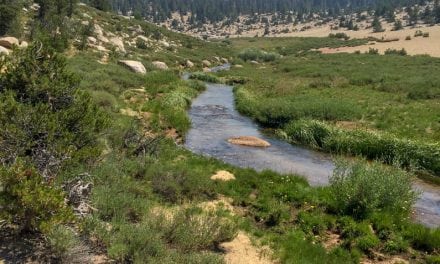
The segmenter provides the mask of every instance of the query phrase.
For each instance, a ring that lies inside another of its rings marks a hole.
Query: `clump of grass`
[[[371,164],[356,162],[357,163],[339,161],[330,180],[330,188],[334,198],[334,205],[336,210],[344,214],[350,215],[358,219],[364,219],[376,212],[386,211],[406,216],[415,202],[416,194],[412,189],[410,175],[400,170],[388,167],[384,167],[376,163]]]
[[[275,61],[280,56],[276,53],[272,52],[268,52],[253,48],[248,48],[239,53],[238,57],[244,61],[259,61],[266,62]]]
[[[350,38],[346,33],[340,32],[338,33],[331,33],[329,34],[329,38],[335,38],[340,39],[349,40]]]
[[[217,76],[207,73],[197,72],[190,74],[190,79],[198,80],[207,82],[212,83],[221,83],[221,81]]]
[[[404,48],[400,50],[392,49],[387,49],[384,54],[387,55],[395,55],[406,56],[407,54],[407,52]]]
[[[371,160],[377,160],[389,164],[395,164],[403,168],[414,167],[428,171],[436,175],[440,175],[440,146],[437,144],[424,143],[419,141],[400,139],[388,134],[382,133],[377,133],[364,130],[345,130],[334,127],[323,122],[311,120],[300,120],[289,123],[284,130],[290,141],[314,147],[327,152],[352,155],[364,157]]]

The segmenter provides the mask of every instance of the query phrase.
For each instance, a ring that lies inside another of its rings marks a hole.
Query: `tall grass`
[[[238,54],[238,57],[244,61],[255,61],[268,62],[275,61],[276,59],[280,57],[279,54],[272,52],[268,52],[253,48],[249,48],[242,51]]]
[[[388,134],[356,129],[357,130],[343,130],[322,122],[313,120],[299,120],[290,123],[283,129],[290,141],[310,146],[330,153],[351,155],[364,157],[371,160],[377,160],[389,164],[396,164],[405,168],[414,168],[428,171],[436,175],[440,175],[440,144],[431,143],[433,144],[412,140],[400,139]]]

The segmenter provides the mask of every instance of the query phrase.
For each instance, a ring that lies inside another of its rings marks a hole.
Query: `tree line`
[[[270,1],[264,0],[88,0],[86,2],[104,10],[111,10],[125,14],[123,15],[132,14],[150,19],[156,22],[161,22],[171,17],[171,12],[178,12],[181,14],[193,14],[190,22],[204,22],[208,21],[215,22],[220,21],[226,18],[234,19],[241,15],[248,15],[268,13],[277,13],[287,15],[293,13],[302,18],[304,14],[319,13],[326,15],[337,15],[343,13],[347,14],[363,10],[370,10],[381,16],[393,12],[396,8],[426,4],[430,1],[424,0],[274,0]]]

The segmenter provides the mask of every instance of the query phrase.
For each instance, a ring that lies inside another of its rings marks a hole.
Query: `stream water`
[[[185,145],[189,149],[196,153],[216,158],[236,166],[247,168],[252,168],[258,171],[268,169],[285,174],[296,174],[304,176],[312,186],[318,186],[327,185],[334,168],[334,164],[330,155],[325,154],[294,145],[272,137],[263,133],[259,126],[250,119],[240,114],[235,108],[234,101],[233,88],[227,85],[207,83],[207,90],[193,101],[189,114],[192,121],[192,127],[187,135]],[[430,227],[440,227],[440,186],[432,185],[416,179],[413,187],[422,192],[414,207],[414,220]],[[236,136],[256,136],[269,142],[271,146],[267,148],[258,148],[234,145],[227,142],[227,139]],[[214,67],[214,71],[225,69],[229,66]]]

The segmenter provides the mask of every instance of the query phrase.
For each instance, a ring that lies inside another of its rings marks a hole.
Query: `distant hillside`
[[[235,18],[241,15],[246,15],[268,13],[294,14],[301,17],[305,14],[309,14],[313,12],[333,14],[338,14],[341,12],[350,13],[354,11],[365,10],[375,10],[379,13],[383,14],[398,7],[420,5],[424,5],[430,1],[422,0],[273,0],[269,1],[265,0],[109,0],[105,3],[106,0],[89,0],[88,2],[96,3],[102,8],[110,8],[123,14],[127,14],[131,12],[141,16],[150,18],[157,22],[161,22],[171,17],[173,12],[178,12],[181,14],[185,14],[189,13],[194,14],[190,19],[203,22],[207,20],[214,22],[220,21],[226,18]]]

